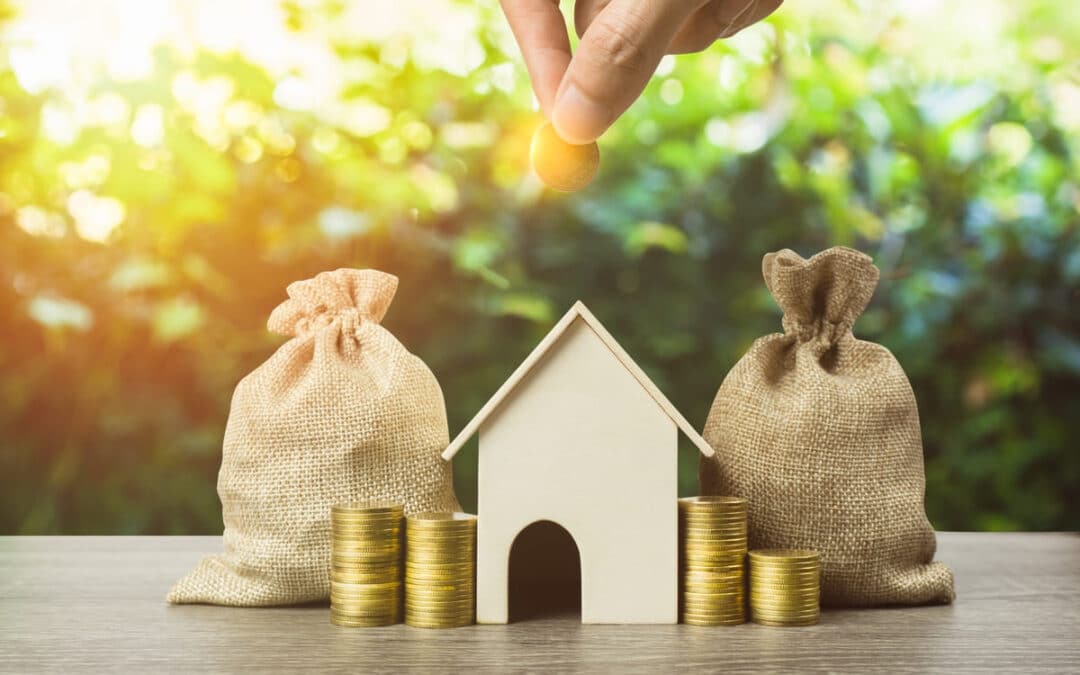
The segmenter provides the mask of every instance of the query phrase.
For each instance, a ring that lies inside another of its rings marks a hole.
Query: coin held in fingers
[[[540,179],[548,186],[559,191],[572,192],[582,189],[591,182],[596,173],[599,163],[599,150],[597,144],[593,142],[583,145],[573,145],[560,138],[550,122],[545,122],[535,132],[532,139],[530,151],[530,158],[533,169]]]

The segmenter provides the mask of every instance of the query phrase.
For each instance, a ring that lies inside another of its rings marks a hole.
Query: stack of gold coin
[[[817,624],[819,617],[820,579],[820,555],[814,550],[765,549],[749,551],[750,569],[750,610],[752,620],[757,623],[774,626],[800,626]]]
[[[405,603],[405,623],[411,626],[429,628],[449,628],[473,624],[475,612],[475,553],[477,517],[463,513],[420,513],[408,516],[406,524]]]
[[[745,601],[745,558],[747,551],[747,500],[739,497],[715,496],[703,496],[679,499],[680,551],[680,582],[681,616],[684,623],[703,626],[740,624],[746,622]]]
[[[401,541],[403,517],[403,506],[398,504],[371,502],[333,506],[331,515],[332,533],[331,608],[331,622],[341,626],[380,626],[401,622]]]

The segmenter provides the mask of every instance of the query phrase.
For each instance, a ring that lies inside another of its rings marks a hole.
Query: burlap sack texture
[[[951,602],[954,598],[952,571],[934,560],[937,539],[924,511],[925,481],[919,417],[912,389],[898,362],[885,347],[854,338],[851,327],[870,301],[880,275],[871,258],[853,249],[836,247],[805,260],[789,249],[766,255],[762,264],[766,285],[782,310],[784,333],[758,338],[722,382],[702,434],[716,450],[715,458],[702,458],[700,476],[702,493],[738,495],[750,499],[749,534],[751,548],[810,548],[822,553],[822,604],[854,606]]]
[[[372,499],[400,501],[408,512],[461,510],[453,491],[451,468],[439,455],[449,442],[443,394],[430,369],[380,324],[397,288],[397,277],[377,271],[342,269],[289,285],[289,298],[274,310],[267,325],[271,331],[292,337],[266,361],[241,381],[235,391],[225,434],[218,489],[223,508],[225,554],[206,557],[168,593],[168,602],[253,606],[292,604],[329,598],[330,512],[332,504]]]

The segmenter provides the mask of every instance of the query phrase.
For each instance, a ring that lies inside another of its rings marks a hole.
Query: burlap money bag
[[[372,499],[403,502],[406,512],[461,510],[453,492],[450,466],[439,457],[449,442],[443,395],[433,373],[380,324],[397,288],[397,277],[377,271],[342,269],[289,285],[287,299],[273,311],[267,327],[291,338],[236,386],[226,429],[218,485],[224,520],[224,554],[208,556],[167,595],[170,602],[254,606],[287,604],[326,599],[329,595],[330,543],[330,512],[332,504]]]
[[[810,548],[822,553],[822,604],[857,606],[949,602],[954,598],[952,573],[945,565],[933,561],[937,539],[924,511],[925,482],[919,418],[913,391],[899,363],[885,347],[854,338],[851,326],[867,306],[880,276],[870,257],[849,248],[831,248],[806,260],[788,249],[766,255],[762,264],[765,283],[783,312],[784,333],[759,338],[725,378],[714,401],[703,434],[716,451],[715,458],[703,458],[700,473],[702,493],[738,495],[749,498],[749,541],[751,548]]]

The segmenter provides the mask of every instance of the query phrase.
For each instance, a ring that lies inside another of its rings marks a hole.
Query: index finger
[[[501,0],[502,8],[525,60],[535,93],[543,111],[549,118],[553,107],[556,91],[571,60],[570,44],[566,25],[558,5],[558,0]]]

